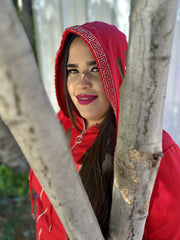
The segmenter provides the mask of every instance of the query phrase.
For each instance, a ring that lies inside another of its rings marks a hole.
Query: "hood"
[[[57,100],[61,110],[62,110],[64,115],[69,118],[68,112],[65,100],[64,81],[63,72],[63,61],[64,53],[67,37],[70,33],[74,33],[82,38],[88,45],[94,57],[100,72],[101,77],[106,95],[114,110],[116,118],[116,125],[118,122],[120,101],[119,103],[119,89],[122,82],[121,74],[119,68],[117,59],[119,59],[121,63],[121,69],[124,75],[125,73],[125,65],[127,45],[126,36],[122,32],[118,30],[116,26],[107,24],[103,22],[94,21],[96,22],[91,22],[80,25],[73,26],[66,29],[63,34],[61,44],[59,49],[57,53],[55,65],[55,84]]]

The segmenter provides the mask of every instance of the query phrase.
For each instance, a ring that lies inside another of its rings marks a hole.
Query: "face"
[[[94,58],[88,46],[80,37],[74,39],[70,47],[69,51],[69,55],[67,65],[68,76],[67,83],[67,88],[72,101],[82,117],[86,120],[86,129],[97,123],[101,123],[104,119],[110,107],[110,104],[106,96],[104,89],[99,71]]]

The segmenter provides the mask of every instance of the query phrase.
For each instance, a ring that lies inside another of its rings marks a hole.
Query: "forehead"
[[[91,61],[95,60],[89,47],[85,42],[84,40],[79,37],[76,37],[71,44],[69,51],[68,62],[74,62],[83,61],[81,62],[87,61]]]

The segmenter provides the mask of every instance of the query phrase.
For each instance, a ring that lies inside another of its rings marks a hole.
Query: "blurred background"
[[[93,21],[97,20],[116,25],[121,31],[125,33],[128,40],[129,30],[129,17],[131,0],[80,0],[76,1],[72,0],[11,0],[22,23],[35,54],[45,88],[55,111],[59,110],[56,102],[54,88],[54,64],[56,53],[60,44],[62,34],[65,28],[74,25],[82,24],[88,21]],[[35,239],[35,223],[31,215],[31,206],[29,198],[28,183],[28,175],[29,167],[21,151],[9,131],[0,118],[0,240],[20,240],[24,239],[30,240]],[[163,127],[173,138],[180,147],[180,54],[180,0],[178,0],[177,16],[174,34],[171,59],[169,72],[164,114]]]

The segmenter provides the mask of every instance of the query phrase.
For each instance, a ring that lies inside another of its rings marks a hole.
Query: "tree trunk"
[[[66,140],[64,132],[51,106],[47,97],[40,78],[32,51],[26,37],[13,8],[11,0],[1,0],[0,15],[0,65],[1,63],[0,72],[1,83],[0,94],[0,113],[3,120],[13,134],[26,157],[59,216],[70,238],[79,240],[90,239],[103,239],[99,226],[77,172]]]
[[[3,122],[1,118],[0,119],[0,163],[3,164],[7,165],[17,171],[24,172],[28,172],[29,168],[29,166],[21,150],[17,144],[17,143],[10,132],[6,125]]]
[[[113,200],[110,228],[111,230],[111,239],[125,240],[128,239],[138,240],[142,239],[146,219],[148,212],[149,202],[160,161],[162,155],[161,151],[162,137],[162,120],[169,64],[171,52],[171,46],[175,22],[177,1],[161,0],[150,0],[146,1],[142,0],[132,0],[131,5],[130,30],[130,37],[127,60],[127,71],[120,93],[120,101],[121,105],[117,143],[115,158],[115,170]]]

